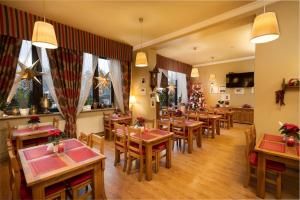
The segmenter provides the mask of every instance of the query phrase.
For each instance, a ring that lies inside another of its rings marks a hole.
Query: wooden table
[[[282,136],[276,135],[275,136],[270,134],[264,134],[257,143],[254,150],[258,152],[257,180],[257,196],[261,198],[265,198],[265,182],[266,170],[265,172],[266,164],[266,160],[271,160],[291,165],[294,165],[299,166],[300,157],[299,156],[299,144],[297,144],[293,147],[288,147],[282,140]],[[263,147],[263,145],[267,142],[270,147],[270,144],[278,146],[282,146],[283,151],[279,152],[281,151],[270,150],[270,148]],[[273,140],[267,139],[271,137],[274,138],[280,138],[278,139],[271,139]]]
[[[196,135],[197,146],[200,148],[202,147],[202,126],[203,122],[191,120],[185,120],[185,125],[188,131],[188,153],[192,153],[193,149],[193,134],[195,131],[199,131],[198,132]],[[172,124],[175,122],[171,121],[171,125]]]
[[[48,132],[53,129],[56,129],[52,126],[54,125],[41,125],[43,126],[39,126],[36,130],[34,130],[31,128],[14,129],[12,133],[12,137],[16,140],[16,145],[17,149],[19,149],[23,148],[23,143],[24,141],[33,139],[46,137],[50,135],[49,134]]]
[[[132,117],[132,116],[127,115],[125,116],[115,117],[111,117],[112,124],[116,122],[116,123],[128,125],[131,125]]]
[[[220,135],[220,121],[221,115],[210,114],[206,115],[204,114],[200,114],[199,117],[200,121],[201,119],[205,119],[209,118],[209,119],[212,123],[212,138],[216,137],[215,136],[215,134]]]
[[[142,133],[142,139],[135,135],[133,136],[143,140],[143,146],[145,146],[146,160],[146,180],[151,181],[152,179],[152,154],[153,146],[161,143],[166,142],[167,145],[166,150],[166,168],[171,168],[171,159],[172,145],[172,141],[173,133],[171,132],[161,131],[158,129],[150,129],[146,132],[148,133]],[[149,135],[147,137],[143,137],[145,134]]]
[[[70,178],[88,171],[93,171],[93,180],[95,189],[94,194],[94,199],[106,199],[104,187],[104,176],[105,156],[98,153],[78,140],[75,139],[64,140],[65,146],[65,152],[60,154],[55,154],[52,152],[48,152],[46,149],[49,144],[41,145],[24,149],[18,151],[28,188],[31,187],[32,191],[33,199],[45,199],[45,188],[56,183],[64,181]],[[86,157],[87,153],[89,153],[90,157]],[[74,157],[79,156],[80,160]],[[55,166],[53,163],[57,163],[60,163]],[[49,162],[49,165],[44,163]]]

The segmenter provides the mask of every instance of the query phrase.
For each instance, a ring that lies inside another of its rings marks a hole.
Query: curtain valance
[[[173,71],[183,73],[187,75],[189,77],[191,73],[192,67],[193,66],[176,60],[175,60],[162,56],[158,54],[157,53],[156,60],[156,67],[159,67],[157,68]]]
[[[45,20],[54,26],[59,47],[89,53],[96,55],[100,57],[105,57],[119,60],[124,61],[131,62],[132,58],[132,46],[96,35],[88,32],[84,31],[62,24],[56,22],[51,20]],[[6,35],[20,39],[31,40],[34,25],[34,21],[43,20],[43,18],[20,10],[16,9],[0,4],[0,35]]]

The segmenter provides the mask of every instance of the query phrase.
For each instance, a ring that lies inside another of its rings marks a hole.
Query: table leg
[[[257,196],[261,198],[264,198],[265,196],[265,174],[266,160],[264,156],[264,154],[259,152],[258,154],[258,158],[257,175]]]
[[[166,154],[166,168],[171,168],[171,161],[172,147],[172,140],[170,136],[167,142],[168,144],[167,143]]]
[[[32,195],[33,199],[45,199],[45,194],[43,184],[35,184],[37,185],[32,186]]]
[[[22,149],[22,148],[23,144],[22,146],[23,141],[18,137],[16,139],[16,144],[17,150]]]
[[[148,144],[146,146],[146,179],[147,181],[151,181],[152,179],[152,145]]]
[[[104,169],[105,161],[100,161],[94,165],[94,178],[93,176],[94,184],[94,199],[106,199],[106,196],[104,186]]]
[[[193,149],[193,128],[190,128],[189,126],[188,131],[188,153],[192,153]]]
[[[215,136],[216,128],[216,120],[214,119],[212,119],[212,138],[216,137]]]
[[[220,135],[220,119],[215,120],[216,122],[216,131],[217,135]]]
[[[197,135],[197,145],[200,149],[202,146],[202,125],[200,125],[197,131],[198,132]]]
[[[233,114],[230,114],[230,124],[232,128],[233,126]]]

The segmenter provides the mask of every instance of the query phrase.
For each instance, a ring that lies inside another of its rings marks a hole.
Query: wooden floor
[[[221,134],[214,139],[208,138],[203,138],[203,145],[201,149],[196,148],[193,154],[182,153],[174,149],[172,160],[172,168],[167,170],[164,166],[164,160],[162,160],[159,173],[153,175],[153,180],[149,182],[144,179],[141,183],[137,181],[137,172],[132,171],[132,174],[128,175],[123,172],[121,166],[114,167],[113,163],[114,159],[114,153],[113,142],[106,142],[105,149],[105,154],[107,157],[105,173],[105,188],[108,199],[213,199],[256,199],[255,188],[256,183],[253,179],[249,188],[244,188],[243,185],[245,178],[245,170],[244,147],[245,141],[243,132],[248,126],[235,124],[233,129],[228,130],[222,129]],[[283,175],[283,190],[282,199],[299,199],[299,182],[297,178]],[[2,163],[0,168],[1,172],[0,190],[0,199],[8,199],[8,192],[7,163]],[[271,187],[267,187],[266,198],[275,198],[275,189]]]

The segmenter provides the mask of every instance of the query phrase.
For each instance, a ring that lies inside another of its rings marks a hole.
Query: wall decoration
[[[140,95],[146,95],[146,88],[140,88]]]
[[[221,101],[230,101],[230,94],[226,93],[227,94],[221,94]]]
[[[192,92],[190,96],[189,102],[188,103],[189,109],[196,110],[203,109],[205,105],[205,99],[203,91],[201,84],[193,84],[192,87]]]
[[[226,92],[226,86],[220,86],[219,89],[219,93],[221,94],[225,94]]]
[[[211,87],[210,85],[210,93],[213,94],[218,94],[219,92],[219,87],[217,86],[212,85]]]
[[[151,108],[155,108],[156,103],[156,99],[155,98],[151,98],[150,101],[150,106]]]
[[[105,89],[105,88],[109,87],[110,83],[109,71],[105,76],[102,72],[101,70],[100,73],[99,77],[94,77],[97,81],[98,79],[98,83],[96,87],[95,88]]]
[[[244,88],[235,88],[234,91],[235,94],[244,94]]]
[[[43,72],[39,72],[35,70],[34,69],[38,62],[39,62],[39,58],[38,60],[34,62],[31,66],[27,66],[21,62],[19,60],[18,63],[21,69],[22,70],[17,72],[17,74],[20,76],[14,81],[18,83],[22,80],[27,80],[27,84],[29,85],[29,81],[32,80],[33,80],[40,84],[41,86],[41,82],[37,78],[37,76],[40,76],[44,74]]]

